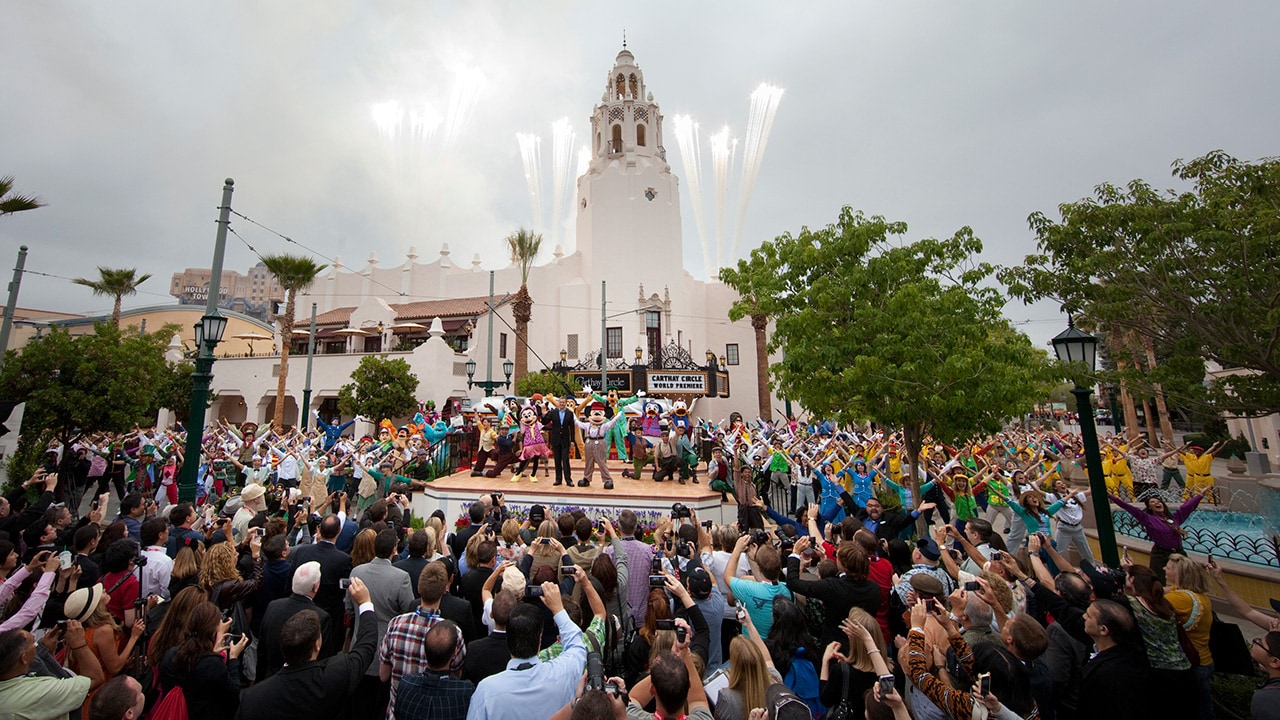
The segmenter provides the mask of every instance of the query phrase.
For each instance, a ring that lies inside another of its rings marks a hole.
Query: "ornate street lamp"
[[[1074,327],[1074,323],[1069,315],[1068,328],[1051,340],[1058,361],[1076,366],[1068,370],[1075,385],[1071,392],[1075,397],[1079,416],[1081,440],[1084,446],[1086,461],[1100,548],[1103,562],[1110,567],[1119,567],[1119,559],[1111,510],[1104,476],[1091,399],[1092,387],[1083,387],[1078,383],[1080,365],[1086,375],[1092,375],[1096,371],[1097,348],[1097,338]]]

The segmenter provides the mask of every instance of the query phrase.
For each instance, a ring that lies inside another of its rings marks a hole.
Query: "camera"
[[[543,537],[538,540],[539,544],[545,545],[549,545],[551,542],[551,538]]]
[[[576,566],[563,566],[559,569],[562,576],[572,576],[576,575]]]
[[[768,545],[772,543],[768,532],[762,529],[756,529],[751,531],[751,538],[750,543],[759,546]]]
[[[790,553],[794,546],[795,542],[794,538],[787,535],[780,530],[776,530],[776,536],[778,540],[780,551],[785,555]]]
[[[527,585],[525,589],[525,599],[540,597],[544,595],[542,587],[537,585]]]
[[[705,520],[701,522],[701,526],[706,530],[710,531],[713,525],[713,521],[709,520]]]
[[[134,560],[135,567],[139,568],[146,567],[148,560],[146,556],[140,553]]]
[[[351,583],[351,578],[341,578],[338,582],[338,586],[340,590],[346,590],[350,587]]]
[[[1003,553],[998,550],[994,550],[991,552],[990,559],[993,561],[998,562],[1002,562]]]
[[[976,581],[969,581],[964,584],[964,590],[968,592],[977,592],[981,590],[981,585]]]
[[[691,518],[692,514],[691,510],[685,504],[676,502],[672,507],[672,512],[671,516],[672,520],[688,519]]]
[[[878,677],[880,696],[882,699],[894,692],[894,679],[893,675],[884,675]]]
[[[694,555],[695,548],[694,543],[683,541],[676,546],[676,551],[679,556],[685,558],[690,558]]]
[[[656,630],[669,630],[675,632],[679,643],[684,643],[688,633],[684,627],[676,625],[674,620],[656,620]]]
[[[649,589],[661,588],[665,588],[665,576],[660,574],[653,575],[649,575]]]
[[[586,689],[591,690],[605,690],[605,680],[602,654],[598,652],[589,652],[587,656],[586,672],[587,674]]]

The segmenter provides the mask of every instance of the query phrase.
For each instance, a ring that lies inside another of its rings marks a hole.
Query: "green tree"
[[[815,231],[805,227],[795,236],[788,233],[762,245],[734,268],[721,269],[721,279],[744,296],[730,310],[732,320],[763,313],[776,321],[768,349],[781,352],[782,360],[770,368],[776,387],[816,416],[847,422],[873,421],[902,430],[913,489],[918,489],[918,459],[926,436],[942,442],[965,442],[978,433],[997,431],[1007,418],[1019,416],[1050,392],[1046,355],[1001,317],[1002,296],[990,282],[994,267],[972,261],[983,246],[967,227],[945,240],[928,239],[905,245],[898,238],[907,232],[906,224],[862,215],[845,206],[836,223]]]
[[[1107,351],[1131,370],[1125,380],[1142,383],[1149,395],[1160,386],[1181,402],[1197,402],[1204,390],[1195,379],[1204,377],[1206,358],[1238,372],[1218,379],[1207,390],[1207,400],[1214,409],[1237,415],[1259,415],[1280,411],[1280,293],[1275,291],[1280,261],[1280,159],[1270,158],[1245,163],[1217,150],[1195,160],[1174,162],[1173,175],[1191,186],[1183,191],[1159,191],[1140,179],[1121,187],[1106,182],[1095,188],[1093,196],[1059,206],[1060,221],[1036,211],[1028,220],[1038,239],[1038,253],[1026,257],[1024,264],[1000,273],[1011,293],[1027,302],[1054,299],[1083,323],[1108,335]]]
[[[90,288],[95,296],[106,296],[114,299],[111,323],[115,328],[119,329],[122,301],[123,297],[136,294],[138,286],[150,278],[151,274],[144,274],[138,278],[136,269],[130,268],[114,269],[98,266],[99,278],[95,280],[83,278],[73,279],[74,283]]]
[[[391,359],[382,356],[366,355],[351,375],[352,382],[340,387],[338,399],[341,412],[348,415],[360,415],[375,420],[382,418],[401,418],[412,414],[418,405],[414,395],[420,380],[412,373],[408,363],[401,358]]]
[[[281,346],[280,367],[273,424],[278,431],[283,429],[288,363],[292,341],[297,293],[308,288],[328,265],[316,263],[313,258],[286,254],[260,256],[260,260],[285,292],[286,302],[284,313],[279,317],[281,330]]]
[[[42,445],[53,437],[67,443],[79,429],[88,432],[102,430],[125,431],[137,424],[151,424],[154,420],[158,379],[164,379],[171,369],[164,356],[171,333],[124,334],[108,323],[98,323],[93,334],[72,337],[65,330],[53,328],[41,338],[30,342],[21,351],[9,350],[0,377],[0,397],[26,403],[20,445],[30,453],[31,444]],[[32,468],[14,468],[10,472],[10,477],[27,476]]]
[[[0,217],[43,207],[44,203],[36,197],[16,194],[12,192],[14,181],[12,176],[0,177]]]
[[[527,282],[531,267],[539,252],[543,239],[541,235],[522,228],[506,238],[511,261],[518,266],[521,276],[521,287],[512,300],[513,317],[516,324],[516,341],[513,378],[518,381],[528,373],[528,325],[530,321],[533,301],[528,291]]]
[[[515,392],[518,396],[529,397],[536,393],[545,396],[551,395],[567,397],[575,391],[569,386],[565,377],[557,373],[545,370],[534,373],[529,373],[514,382]]]

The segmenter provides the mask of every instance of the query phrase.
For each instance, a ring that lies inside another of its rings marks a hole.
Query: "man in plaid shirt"
[[[475,687],[471,681],[455,677],[451,669],[451,664],[462,641],[462,635],[458,626],[450,620],[442,619],[434,623],[426,633],[425,655],[428,668],[425,672],[406,675],[401,678],[394,706],[394,720],[465,720]]]
[[[439,613],[440,600],[447,590],[450,577],[442,561],[435,561],[424,567],[419,580],[420,606],[412,612],[397,616],[390,621],[379,650],[380,676],[383,682],[390,680],[390,701],[385,718],[393,720],[399,683],[405,676],[428,671],[427,635],[433,626],[443,621]],[[465,647],[460,633],[456,642],[455,653],[450,657],[449,670],[454,673],[461,668],[465,657]]]
[[[626,554],[626,560],[629,571],[626,597],[629,604],[631,617],[635,627],[639,627],[644,624],[648,606],[647,599],[650,590],[648,578],[652,560],[655,556],[654,547],[634,538],[638,525],[638,518],[632,510],[623,510],[619,516],[618,524],[622,537],[622,547]],[[609,556],[614,555],[611,545],[605,551]]]

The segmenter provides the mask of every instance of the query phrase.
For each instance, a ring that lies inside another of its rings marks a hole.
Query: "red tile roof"
[[[445,318],[479,316],[487,312],[488,296],[420,301],[389,305],[395,313],[395,322],[423,320],[429,321],[436,317]],[[356,306],[333,309],[317,315],[315,324],[322,325],[348,324]],[[495,298],[495,307],[501,307],[511,300],[510,294]]]

